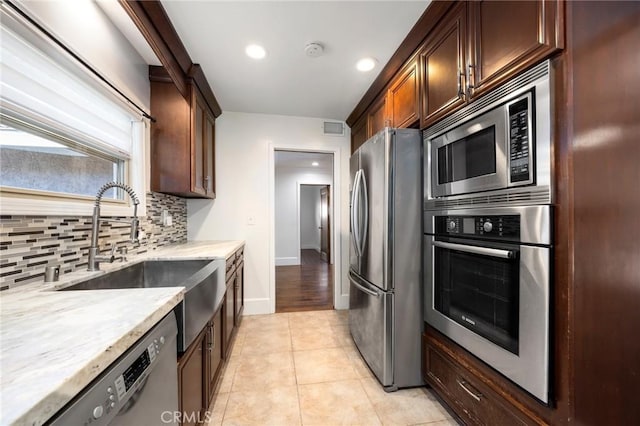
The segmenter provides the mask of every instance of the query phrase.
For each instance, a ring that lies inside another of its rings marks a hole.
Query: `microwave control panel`
[[[510,183],[531,182],[530,145],[530,119],[529,121],[530,96],[526,96],[508,106],[509,127]]]
[[[439,216],[435,217],[435,226],[436,234],[441,235],[470,236],[517,241],[520,239],[520,215],[492,215],[490,216]]]

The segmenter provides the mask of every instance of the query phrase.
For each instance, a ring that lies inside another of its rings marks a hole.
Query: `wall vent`
[[[341,136],[344,135],[344,123],[340,122],[326,122],[325,120],[324,125],[324,134],[327,135]]]

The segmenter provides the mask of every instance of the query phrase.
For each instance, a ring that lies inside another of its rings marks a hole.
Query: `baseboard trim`
[[[299,265],[300,261],[299,257],[281,257],[275,259],[275,265],[278,266],[284,266]]]
[[[343,295],[338,295],[338,296],[334,301],[334,308],[337,310],[345,310],[349,308],[349,294],[341,294]]]
[[[243,315],[257,315],[268,314],[272,313],[270,309],[271,306],[270,299],[266,298],[256,298],[252,299],[245,299],[244,304],[244,308]]]

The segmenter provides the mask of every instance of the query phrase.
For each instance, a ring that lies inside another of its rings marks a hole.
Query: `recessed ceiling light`
[[[315,161],[313,163],[312,161],[312,166],[316,167],[319,166],[319,163]]]
[[[265,49],[261,46],[256,44],[250,44],[252,45],[248,45],[245,49],[245,53],[251,58],[256,59],[261,59],[265,57],[266,53]]]
[[[368,57],[360,59],[357,63],[356,67],[359,71],[363,72],[367,72],[372,70],[375,66],[377,62],[378,61],[374,58]]]

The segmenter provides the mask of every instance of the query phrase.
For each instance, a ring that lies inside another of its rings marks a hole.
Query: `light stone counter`
[[[184,287],[109,290],[53,291],[91,277],[147,259],[225,259],[244,245],[244,241],[214,241],[209,242],[195,242],[169,246],[134,257],[128,263],[101,264],[103,272],[90,272],[80,271],[64,275],[59,282],[49,284],[39,283],[30,284],[0,293],[0,425],[41,425],[67,403],[184,299]]]
[[[166,246],[147,254],[149,259],[191,259],[228,258],[237,250],[244,246],[244,241],[235,240],[229,241],[195,241],[182,244]]]

